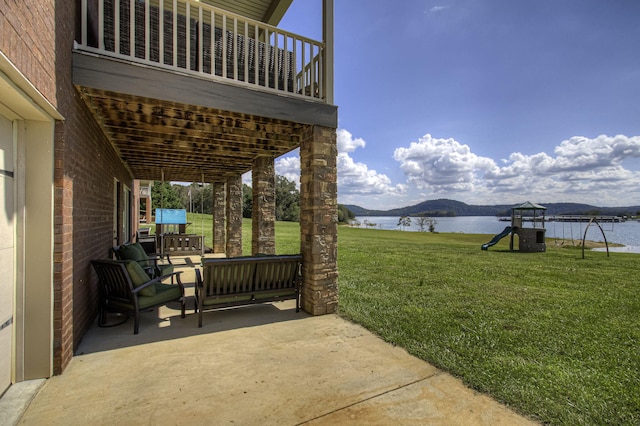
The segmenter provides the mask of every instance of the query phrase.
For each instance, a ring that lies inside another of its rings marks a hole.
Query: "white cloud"
[[[373,196],[386,195],[398,195],[404,193],[407,185],[393,185],[389,177],[369,168],[366,164],[354,161],[349,154],[359,148],[365,148],[366,142],[361,138],[354,138],[352,134],[344,129],[337,129],[338,156],[337,160],[338,182],[338,191],[342,201],[349,203],[352,196],[363,195]],[[276,174],[284,176],[288,179],[295,182],[299,189],[300,173],[300,166],[299,151],[295,151],[286,157],[278,158],[275,162]]]
[[[434,6],[429,9],[430,12],[435,13],[440,12],[448,8],[446,7],[448,6]]]
[[[299,189],[300,179],[300,163],[298,151],[296,150],[284,157],[277,158],[274,163],[275,173],[282,176],[295,183],[297,188]],[[252,173],[251,171],[244,174],[242,178],[243,183],[249,186],[252,186]]]
[[[290,181],[295,182],[297,188],[299,189],[300,183],[300,166],[299,151],[296,150],[295,153],[297,155],[278,158],[275,162],[275,170],[277,175],[283,176]]]
[[[400,163],[400,167],[407,177],[409,183],[415,184],[418,189],[428,188],[437,193],[443,191],[466,191],[473,190],[479,183],[484,174],[494,171],[497,167],[493,160],[473,154],[468,145],[463,145],[452,139],[437,139],[428,134],[416,142],[412,142],[408,148],[397,148],[394,153],[394,159]]]
[[[365,164],[360,162],[356,162],[346,153],[339,153],[338,158],[338,190],[340,195],[398,195],[404,193],[406,189],[406,185],[393,185],[390,178],[371,169]]]
[[[338,151],[341,153],[347,153],[354,152],[358,148],[364,148],[366,144],[362,138],[358,138],[354,139],[351,133],[344,129],[338,129],[336,133],[337,135],[337,141]]]
[[[365,163],[355,161],[349,154],[353,152],[358,148],[365,148],[366,142],[361,138],[354,138],[352,134],[344,129],[338,129],[337,134],[338,156],[337,162],[338,178],[338,193],[343,203],[350,203],[357,199],[358,196],[394,196],[402,194],[406,191],[406,185],[393,185],[390,178],[386,175],[369,168]]]
[[[612,167],[618,165],[623,161],[630,158],[640,158],[640,137],[628,137],[621,135],[613,137],[602,135],[592,139],[576,136],[562,142],[554,151],[557,155],[557,170],[568,169],[573,169],[578,170],[605,167]]]
[[[624,168],[622,162],[640,158],[640,137],[629,137],[622,135],[612,137],[603,135],[593,139],[577,136],[561,142],[554,150],[555,157],[542,153],[527,155],[517,152],[513,153],[498,166],[494,160],[474,154],[469,147],[451,139],[437,139],[428,134],[406,147],[396,148],[394,155],[410,184],[432,196],[445,195],[462,201],[484,204],[511,202],[524,198],[545,202],[584,202],[598,205],[633,204],[640,193],[640,173]],[[626,193],[625,197],[615,202],[616,195]]]
[[[242,183],[247,185],[251,187],[252,185],[252,172],[250,171],[242,175]]]
[[[628,137],[621,135],[613,137],[602,135],[592,139],[576,136],[562,142],[554,150],[556,156],[552,157],[544,153],[540,153],[530,156],[519,153],[513,153],[505,163],[505,167],[500,169],[497,177],[502,177],[512,174],[529,172],[539,176],[562,175],[574,172],[588,172],[599,171],[609,173],[614,170],[625,170],[620,167],[623,161],[640,157],[640,137]]]
[[[361,138],[356,138],[345,129],[337,129],[338,155],[337,161],[339,198],[341,203],[356,204],[375,209],[385,209],[404,206],[435,198],[449,198],[473,204],[509,204],[526,200],[537,202],[575,202],[606,206],[636,205],[640,199],[640,172],[626,167],[640,158],[640,137],[614,136],[599,136],[595,138],[576,136],[562,142],[549,154],[542,152],[529,155],[515,151],[505,159],[498,161],[475,154],[469,146],[452,139],[437,139],[428,134],[407,146],[396,148],[393,157],[406,177],[405,183],[394,183],[390,177],[373,169],[363,162],[356,161],[351,154],[359,148],[366,149],[366,142]],[[275,160],[276,172],[299,185],[300,161],[298,151]]]

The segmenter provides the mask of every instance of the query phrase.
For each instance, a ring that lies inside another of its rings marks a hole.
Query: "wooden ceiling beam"
[[[90,89],[82,89],[83,97],[97,119],[118,154],[137,179],[159,180],[164,172],[165,180],[201,181],[203,174],[207,182],[218,181],[250,171],[256,158],[263,155],[277,157],[291,151],[300,145],[307,125],[192,105],[187,105]]]
[[[192,142],[209,144],[214,143],[227,144],[236,144],[248,147],[255,146],[273,146],[277,148],[284,149],[290,148],[298,146],[301,140],[301,136],[290,137],[286,135],[282,135],[272,134],[267,137],[261,137],[262,135],[253,136],[240,133],[226,132],[218,133],[214,133],[195,131],[177,131],[171,128],[144,129],[128,127],[124,128],[117,125],[117,123],[111,123],[107,121],[104,124],[104,128],[113,134],[118,134],[125,135],[135,141],[141,142],[147,138],[153,138],[162,140],[169,144],[175,143],[177,146],[181,142],[193,143]]]

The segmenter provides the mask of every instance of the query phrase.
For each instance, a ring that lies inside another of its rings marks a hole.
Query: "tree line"
[[[168,182],[155,181],[151,191],[153,212],[156,208],[179,209],[184,209],[190,212],[209,214],[213,214],[213,196],[211,184],[193,183],[189,185],[177,184],[172,184]],[[300,193],[294,182],[281,175],[276,175],[275,193],[276,197],[276,221],[291,221],[296,222],[300,220]],[[253,192],[250,186],[243,184],[243,218],[251,218],[253,199],[252,201]],[[356,216],[346,206],[338,204],[338,221],[345,223]]]

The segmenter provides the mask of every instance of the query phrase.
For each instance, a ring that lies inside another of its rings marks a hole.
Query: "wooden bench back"
[[[207,259],[203,261],[203,284],[207,297],[231,294],[256,293],[284,289],[295,289],[300,279],[300,267],[302,260],[302,255],[282,255],[276,256],[244,257],[225,259]]]

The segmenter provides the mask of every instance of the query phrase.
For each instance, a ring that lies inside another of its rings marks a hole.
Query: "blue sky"
[[[428,199],[449,198],[473,204],[514,204],[529,200],[535,202],[576,202],[604,206],[640,205],[640,0],[335,0],[335,103],[339,106],[338,157],[338,182],[339,202],[374,209],[387,209],[415,204]],[[321,36],[321,0],[295,0],[279,27],[319,40]],[[298,182],[299,161],[295,154],[276,160],[276,172]]]

